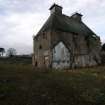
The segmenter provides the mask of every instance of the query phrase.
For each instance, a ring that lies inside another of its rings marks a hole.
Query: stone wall
[[[34,54],[33,58],[34,66],[39,67],[48,67],[50,64],[50,31],[48,32],[44,32],[38,35],[34,38],[34,49],[33,47],[34,51],[34,53],[33,56]]]
[[[92,44],[85,39],[87,38],[83,35],[80,35],[76,33],[71,33],[59,31],[52,30],[54,31],[50,31],[41,33],[34,38],[34,50],[33,63],[34,61],[33,65],[39,67],[44,67],[65,68],[64,64],[65,66],[66,64],[68,68],[71,67],[81,67],[92,66],[97,65],[100,61],[99,53],[100,51],[100,39],[93,39],[95,40],[94,42],[96,43]],[[59,42],[60,42],[64,43],[65,47],[69,50],[70,54],[70,60],[69,65],[71,66],[68,66],[68,63],[61,63],[60,66],[53,62],[53,50],[55,47]],[[62,65],[64,66],[61,66]]]
[[[97,65],[97,62],[94,60],[92,55],[77,55],[79,56],[75,56],[74,61],[74,65],[73,63],[74,68],[77,67],[75,68],[80,67],[88,67]]]

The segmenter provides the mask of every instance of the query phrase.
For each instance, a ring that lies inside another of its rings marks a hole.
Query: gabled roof
[[[38,34],[42,32],[44,32],[50,30],[57,30],[65,32],[72,32],[80,34],[89,35],[95,35],[95,33],[91,30],[81,21],[77,21],[71,17],[69,17],[65,15],[61,14],[62,15],[55,14],[51,14],[47,21],[46,22],[43,26],[38,33]]]

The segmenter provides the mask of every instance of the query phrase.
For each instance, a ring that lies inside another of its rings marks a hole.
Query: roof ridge
[[[87,35],[85,36],[95,34],[86,24],[81,21],[82,22],[76,21],[74,21],[76,20],[64,14],[60,15],[56,14],[51,14],[47,20],[38,33],[38,34],[45,31],[52,30],[57,30],[65,32],[74,32],[80,34]]]

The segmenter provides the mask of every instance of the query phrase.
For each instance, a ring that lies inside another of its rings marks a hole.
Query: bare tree
[[[5,49],[4,48],[0,48],[0,56],[3,56],[4,52],[5,54]]]
[[[7,50],[7,54],[6,55],[10,57],[11,57],[15,56],[17,52],[16,53],[16,49],[12,48],[10,48]]]

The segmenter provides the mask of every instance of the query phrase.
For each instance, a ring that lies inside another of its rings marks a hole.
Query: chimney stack
[[[82,17],[83,15],[79,13],[75,12],[77,13],[75,13],[70,17],[80,22],[81,20],[82,22]]]
[[[53,4],[49,9],[52,15],[53,14],[57,14],[61,15],[62,13],[62,7],[56,4]]]

